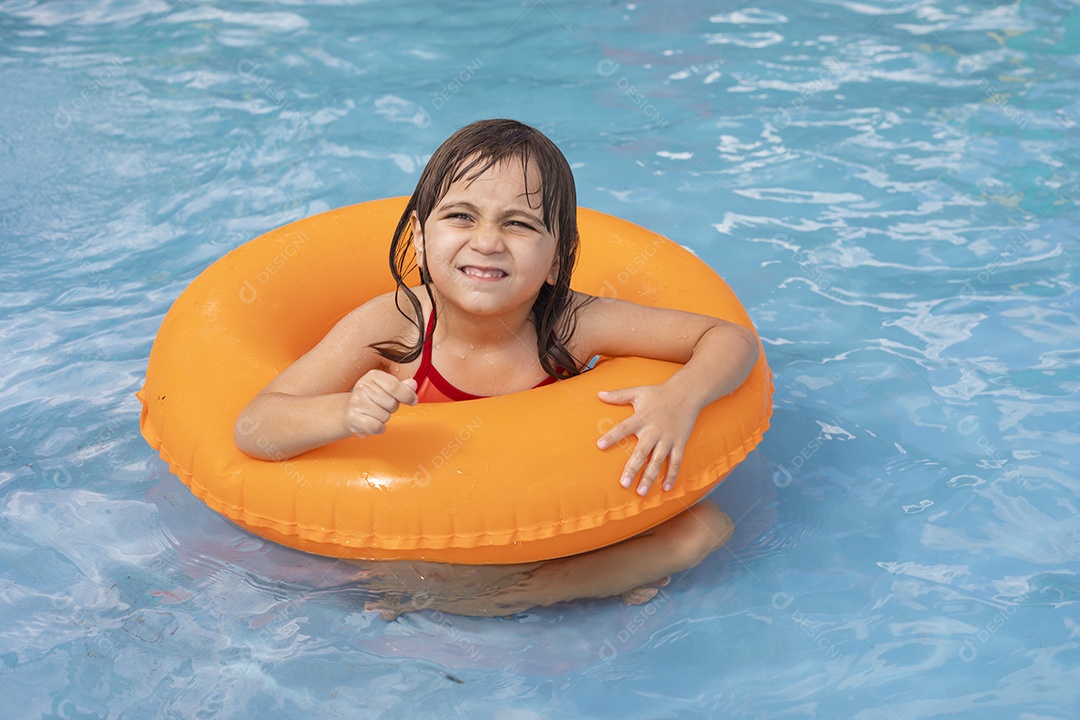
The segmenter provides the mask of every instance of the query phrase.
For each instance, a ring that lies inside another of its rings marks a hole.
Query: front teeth
[[[504,277],[506,273],[499,270],[484,271],[471,267],[467,267],[462,270],[467,274],[475,277],[486,278],[497,278]]]

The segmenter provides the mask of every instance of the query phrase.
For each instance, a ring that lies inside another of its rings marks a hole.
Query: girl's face
[[[443,302],[448,302],[476,315],[492,316],[524,307],[531,308],[544,282],[554,283],[557,276],[556,240],[543,223],[539,174],[532,166],[528,167],[528,187],[534,191],[530,196],[525,195],[526,184],[520,160],[508,160],[494,165],[476,179],[455,181],[437,204],[421,230],[417,215],[413,215],[413,236],[419,261],[425,256],[432,284]]]

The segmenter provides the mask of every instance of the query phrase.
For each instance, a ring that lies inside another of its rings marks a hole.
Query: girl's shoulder
[[[600,320],[608,315],[612,303],[623,302],[612,298],[592,295],[578,291],[572,290],[567,312],[578,322],[592,322]]]
[[[656,307],[617,298],[595,297],[575,292],[572,307],[574,311],[573,340],[576,357],[590,357],[600,355],[617,357],[632,356],[658,359],[684,363],[688,361],[699,341],[710,329],[720,326],[738,328],[730,322],[706,315],[672,308]]]
[[[568,340],[567,346],[573,356],[578,357],[591,356],[591,349],[595,343],[595,331],[598,323],[603,323],[602,305],[607,299],[591,295],[582,292],[571,290],[571,296],[566,311],[567,325],[571,331]]]
[[[415,342],[418,334],[415,323],[413,309],[409,302],[394,290],[369,300],[343,317],[327,337],[336,336],[334,339],[356,348],[365,348],[378,343],[401,341],[408,343]],[[419,295],[424,314],[427,315],[429,302],[427,298]]]
[[[371,346],[404,338],[414,342],[417,336],[415,329],[397,308],[393,292],[372,299],[348,313],[338,321],[315,346],[295,361],[267,386],[263,392],[278,392],[297,395],[315,395],[348,391],[363,374],[374,369],[393,371],[393,365]],[[410,328],[414,333],[409,337]]]
[[[571,349],[576,357],[591,357],[597,354],[614,355],[636,354],[656,340],[669,335],[674,325],[679,325],[684,313],[650,307],[614,297],[596,296],[574,291],[569,309],[572,325]]]

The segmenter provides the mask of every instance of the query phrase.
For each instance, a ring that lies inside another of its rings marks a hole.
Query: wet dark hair
[[[575,326],[570,279],[580,249],[577,222],[576,190],[571,169],[559,148],[538,130],[514,120],[493,119],[475,122],[456,131],[435,152],[426,165],[396,227],[390,249],[390,269],[397,286],[395,301],[399,311],[417,327],[418,337],[414,344],[393,340],[370,345],[381,355],[396,362],[410,362],[420,355],[426,338],[422,307],[415,293],[407,286],[405,278],[417,268],[411,218],[415,211],[421,228],[452,184],[461,180],[472,181],[500,162],[519,160],[526,179],[526,195],[531,207],[533,194],[540,193],[543,224],[556,239],[557,277],[554,284],[544,283],[533,305],[538,340],[537,351],[541,366],[551,376],[566,378],[580,373],[579,365],[566,347]],[[430,285],[425,253],[420,272],[421,279],[435,313],[435,302]],[[527,168],[531,165],[539,172],[541,187],[529,189]],[[402,305],[403,295],[411,308],[411,315]]]

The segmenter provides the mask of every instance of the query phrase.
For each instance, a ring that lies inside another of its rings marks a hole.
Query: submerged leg
[[[376,593],[376,597],[365,603],[365,610],[379,612],[383,619],[390,621],[405,613],[429,609],[464,615],[488,616],[508,613],[495,613],[485,610],[493,606],[492,599],[498,592],[516,583],[542,564],[537,562],[511,565],[485,565],[475,566],[413,561],[384,561],[376,564],[364,563],[364,569],[356,576],[361,586]]]
[[[703,501],[644,534],[596,551],[545,563],[532,572],[520,582],[498,594],[497,603],[506,612],[517,612],[534,606],[546,606],[562,601],[583,598],[598,598],[621,595],[632,604],[644,602],[656,595],[671,574],[694,567],[729,539],[734,527],[730,518],[711,502]]]
[[[647,532],[611,546],[580,555],[531,565],[485,567],[482,572],[499,580],[494,587],[474,596],[445,598],[426,594],[423,607],[397,608],[402,612],[427,608],[455,614],[478,616],[496,616],[513,614],[537,607],[580,598],[599,598],[621,595],[627,604],[640,604],[655,596],[673,573],[692,568],[729,539],[734,527],[730,518],[711,502],[703,501]]]

